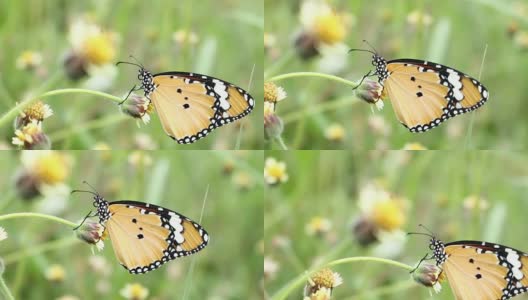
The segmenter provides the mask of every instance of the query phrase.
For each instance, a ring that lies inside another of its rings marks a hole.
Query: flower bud
[[[316,56],[319,55],[319,50],[317,49],[319,42],[316,36],[308,32],[302,31],[296,37],[294,43],[297,54],[299,55],[301,59],[307,60]]]
[[[412,274],[413,279],[417,282],[425,286],[429,287],[433,287],[436,292],[439,292],[441,288],[440,281],[444,280],[444,275],[441,268],[440,268],[434,264],[428,263],[422,263]]]
[[[361,216],[358,220],[356,220],[352,226],[353,235],[356,240],[361,246],[365,247],[377,241],[378,239],[376,235],[377,230],[377,226],[369,219]]]
[[[381,99],[383,88],[378,82],[370,79],[365,79],[362,84],[358,87],[357,92],[357,96],[362,100],[368,103],[375,104],[377,106],[381,105],[381,108],[377,107],[380,109],[383,107],[382,103]]]
[[[147,97],[142,96],[132,93],[124,103],[120,106],[122,111],[126,114],[137,119],[141,119],[146,125],[150,120],[150,113],[152,112],[153,108],[151,101],[146,98]]]
[[[16,190],[18,194],[22,199],[27,200],[31,200],[39,195],[40,195],[39,186],[41,181],[33,174],[24,169],[19,171],[15,176],[15,184]]]
[[[100,223],[95,221],[85,220],[85,222],[76,230],[76,234],[78,238],[89,244],[95,244],[98,248],[101,247],[102,240],[106,237],[106,232],[104,227]]]

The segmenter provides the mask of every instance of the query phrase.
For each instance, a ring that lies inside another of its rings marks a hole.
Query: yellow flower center
[[[51,281],[55,281],[59,282],[65,279],[65,271],[63,267],[59,265],[53,265],[51,266],[50,266],[46,273],[46,278]]]
[[[47,118],[46,108],[45,104],[41,101],[39,101],[24,110],[24,113],[28,119],[32,119],[42,121],[46,116]]]
[[[49,154],[41,157],[35,164],[34,170],[37,175],[44,183],[49,184],[54,184],[59,183],[64,181],[68,175],[68,168],[67,163],[65,158],[58,153],[52,152]]]
[[[115,49],[109,36],[103,34],[99,34],[87,38],[85,42],[85,49],[86,55],[89,61],[94,64],[99,65],[104,64],[114,59],[115,53]]]
[[[283,166],[279,164],[274,164],[269,166],[268,165],[267,171],[268,173],[271,177],[280,178],[284,176],[284,171],[285,171]]]
[[[333,288],[334,284],[334,274],[331,269],[326,268],[319,271],[312,276],[311,279],[314,283],[316,286],[320,287]]]
[[[334,124],[327,128],[326,133],[327,134],[325,134],[328,140],[338,142],[343,140],[345,136],[345,130],[341,125],[337,124]]]
[[[381,229],[389,231],[399,228],[404,224],[405,220],[405,216],[400,206],[396,201],[390,200],[384,200],[376,203],[373,208],[372,217],[375,222]]]
[[[334,44],[340,42],[344,39],[346,32],[345,26],[341,17],[335,14],[332,13],[324,15],[318,16],[315,21],[315,32],[318,36],[319,40],[327,44]]]
[[[267,102],[276,102],[278,97],[278,92],[277,87],[274,83],[270,82],[265,82],[264,85],[264,100]]]

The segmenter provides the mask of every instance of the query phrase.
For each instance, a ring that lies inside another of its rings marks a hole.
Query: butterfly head
[[[433,236],[430,240],[429,247],[433,252],[433,257],[435,258],[437,265],[441,265],[447,258],[447,256],[445,250],[445,244],[440,240]]]
[[[138,79],[141,83],[141,84],[140,88],[144,90],[145,91],[145,95],[147,96],[154,91],[155,87],[153,81],[153,77],[152,73],[145,69],[145,68],[138,60],[138,63],[129,62],[125,61],[120,61],[116,63],[116,65],[123,64],[127,64],[139,67],[138,72]],[[137,61],[132,55],[131,58],[132,58]]]
[[[96,193],[95,192],[94,197],[93,206],[97,208],[97,214],[99,217],[101,223],[103,223],[109,219],[110,215],[110,213],[108,207],[109,206],[108,201],[106,201],[103,197]]]
[[[374,74],[379,76],[380,80],[385,80],[388,76],[389,75],[387,69],[387,61],[380,55],[376,53],[373,53],[372,60],[372,65],[375,66],[376,70]]]

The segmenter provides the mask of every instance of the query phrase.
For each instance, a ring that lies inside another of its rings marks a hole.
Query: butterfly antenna
[[[365,43],[374,50],[375,54],[379,53],[378,52],[367,40],[363,40],[364,44]]]
[[[370,50],[366,49],[351,49],[348,51],[349,53],[355,51],[368,52],[374,55],[376,55],[376,53]]]
[[[126,64],[133,65],[142,69],[143,69],[145,68],[141,65],[135,63],[124,61],[118,61],[116,64],[117,67],[120,64]]]
[[[423,228],[428,232],[434,237],[435,235],[431,230],[424,225],[422,224],[417,225]]]
[[[83,181],[83,183],[87,185],[97,194],[99,194],[95,188],[86,181]]]
[[[142,68],[144,69],[144,67],[142,63],[135,57],[133,55],[129,55],[129,57],[136,61],[141,67]]]

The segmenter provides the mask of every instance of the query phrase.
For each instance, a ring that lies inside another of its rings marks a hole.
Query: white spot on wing
[[[174,231],[175,236],[174,237],[177,243],[181,244],[184,242],[184,238],[182,234],[183,230],[183,227],[181,218],[177,215],[172,215],[169,222],[172,227],[174,228],[175,232]]]
[[[522,280],[524,276],[521,270],[520,271],[522,264],[519,255],[513,250],[508,248],[505,250],[508,254],[506,258],[506,261],[512,265],[511,271],[512,271],[514,277],[518,280]]]
[[[457,72],[451,69],[446,69],[449,74],[449,75],[447,79],[449,83],[453,86],[453,95],[456,100],[461,101],[464,97],[461,91],[462,85],[461,79]]]
[[[228,96],[227,89],[226,85],[222,81],[214,79],[213,81],[214,85],[214,89],[215,93],[219,95],[220,107],[221,105],[222,109],[227,110],[230,108],[230,104],[228,101]]]

